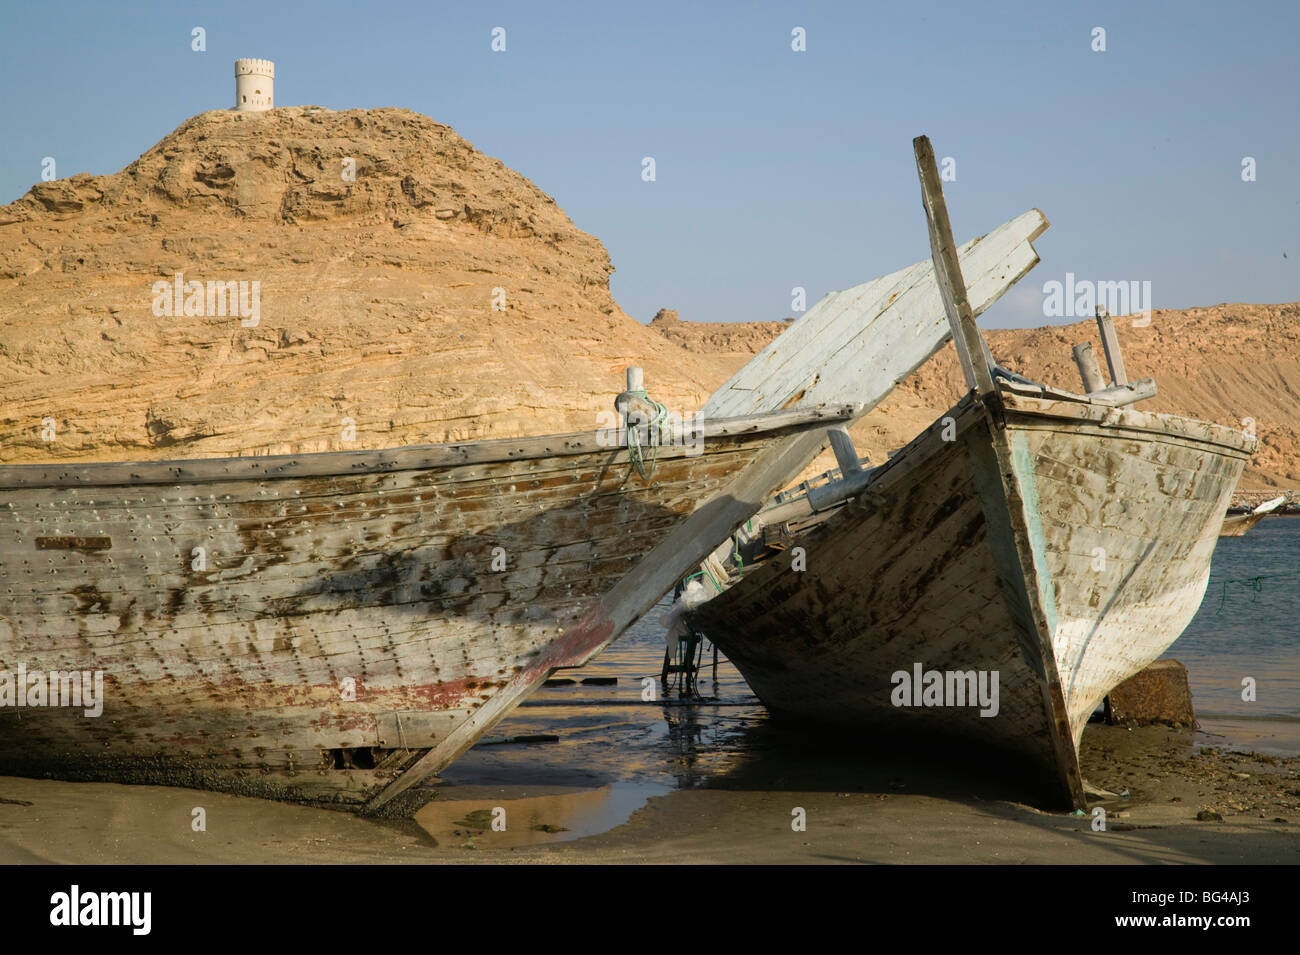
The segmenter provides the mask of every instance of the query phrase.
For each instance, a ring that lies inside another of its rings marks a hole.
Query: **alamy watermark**
[[[999,710],[999,671],[974,670],[962,671],[925,670],[920,662],[913,664],[912,671],[899,670],[892,674],[891,681],[895,686],[891,694],[891,702],[896,707],[980,707],[980,717],[995,717]]]
[[[1054,280],[1044,283],[1042,291],[1044,295],[1043,313],[1046,318],[1072,317],[1082,319],[1095,317],[1097,306],[1104,306],[1111,315],[1119,316],[1140,313],[1133,321],[1135,328],[1149,324],[1152,302],[1150,280],[1108,281],[1076,280],[1074,272],[1067,272],[1064,283]]]
[[[52,926],[116,926],[131,927],[133,935],[150,935],[152,893],[148,891],[97,892],[81,890],[80,885],[72,884],[68,892],[56,892],[50,897],[51,909],[49,919]]]
[[[55,671],[27,670],[25,664],[20,663],[16,672],[0,669],[0,707],[64,707],[83,708],[84,716],[92,718],[100,717],[103,710],[103,671]]]
[[[176,272],[172,281],[160,280],[152,285],[153,300],[152,308],[154,317],[200,316],[214,317],[239,316],[243,327],[256,327],[260,322],[260,280],[234,280],[201,282],[196,280],[186,281],[182,272]]]

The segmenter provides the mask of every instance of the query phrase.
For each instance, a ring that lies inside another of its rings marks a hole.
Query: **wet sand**
[[[571,827],[592,818],[593,807],[609,806],[617,785],[450,785],[421,813],[424,822],[381,823],[331,811],[179,789],[0,778],[0,862],[9,863],[674,863],[1300,863],[1300,757],[1248,756],[1193,745],[1194,734],[1156,727],[1135,730],[1093,725],[1086,731],[1082,765],[1089,782],[1129,796],[1100,804],[1108,811],[1106,832],[1093,831],[1091,817],[1045,812],[1018,801],[1015,791],[986,770],[894,756],[869,758],[842,747],[779,745],[782,731],[763,730],[766,746],[755,746],[697,787],[653,794],[624,823],[577,839]],[[206,832],[190,828],[195,806],[206,811]],[[506,832],[491,830],[492,812],[505,809]],[[791,826],[796,807],[806,811],[806,832]],[[623,786],[622,797],[637,801],[635,787]]]
[[[411,820],[380,822],[333,811],[191,790],[0,777],[0,862],[232,864],[236,863],[1057,863],[1300,863],[1300,755],[1233,753],[1248,746],[1215,733],[1154,727],[1133,730],[1090,723],[1080,758],[1089,783],[1129,797],[1099,803],[1107,812],[1105,832],[1092,830],[1093,817],[1044,811],[1000,768],[923,748],[889,747],[881,740],[826,735],[773,721],[729,663],[700,687],[707,700],[643,700],[642,676],[657,673],[663,657],[662,626],[653,616],[572,677],[607,681],[599,687],[570,681],[540,690],[493,731],[495,740],[546,737],[550,743],[481,742],[444,772],[433,801]],[[196,806],[206,813],[206,832],[191,828]],[[792,828],[796,808],[806,811],[806,831]]]

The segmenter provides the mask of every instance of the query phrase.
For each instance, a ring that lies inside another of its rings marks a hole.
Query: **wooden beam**
[[[1103,345],[1111,376],[1112,384],[1116,386],[1121,386],[1129,384],[1115,327],[1112,319],[1107,309],[1103,306],[1096,306],[1096,319],[1101,334]]]
[[[914,150],[929,230],[932,256],[949,324],[968,387],[983,395],[994,392],[992,373],[984,346],[969,303],[949,219],[934,151],[927,136],[914,138]]]
[[[1074,346],[1072,350],[1083,383],[1085,395],[1103,390],[1106,386],[1091,343],[1084,342]]]
[[[480,440],[453,444],[415,445],[384,450],[319,452],[296,454],[175,460],[0,465],[0,490],[63,486],[84,487],[214,483],[251,478],[270,479],[382,473],[569,456],[608,448],[608,439],[602,430],[561,434]],[[822,420],[830,424],[849,420],[864,413],[855,403],[828,404],[822,407],[800,407],[785,411],[724,418],[704,418],[697,429],[701,440],[773,430]]]
[[[860,403],[869,411],[944,345],[951,335],[932,260],[927,259],[867,283],[827,294],[734,375],[709,400],[700,413],[707,419],[845,402]],[[1029,210],[959,249],[961,267],[973,313],[979,315],[1025,275],[1039,260],[1032,243],[1050,225],[1039,210]]]
[[[584,616],[545,647],[529,668],[515,675],[487,701],[367,803],[364,813],[374,814],[400,793],[441,771],[559,668],[581,666],[649,610],[690,567],[701,562],[740,525],[758,512],[764,500],[789,481],[826,446],[825,431],[820,428],[793,433],[756,456],[725,488],[676,527],[607,593],[595,601]]]
[[[1088,394],[1081,394],[1038,383],[1023,383],[1011,381],[1001,381],[1000,386],[1004,399],[1010,394],[1061,402],[1073,402],[1108,407],[1121,406],[1155,397],[1158,391],[1152,378],[1145,378],[1123,386],[1110,386]]]

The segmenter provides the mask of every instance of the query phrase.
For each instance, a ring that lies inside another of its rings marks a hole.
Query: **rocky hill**
[[[1131,319],[1116,320],[1129,379],[1153,377],[1159,389],[1158,397],[1139,405],[1143,409],[1188,415],[1236,427],[1254,427],[1261,443],[1240,484],[1244,488],[1300,488],[1300,303],[1273,305],[1230,304],[1184,310],[1154,310],[1149,325],[1134,328]],[[879,462],[890,449],[900,447],[953,403],[965,387],[951,343],[933,357],[853,430],[859,449]],[[1096,324],[1090,320],[1071,325],[985,332],[992,352],[1001,364],[1030,378],[1078,392],[1082,388],[1071,352],[1073,344],[1091,340],[1099,360],[1105,361]],[[669,322],[672,340],[701,355],[714,355],[721,364],[719,383],[782,330],[784,322],[722,323]],[[816,464],[817,471],[834,465],[827,456]]]
[[[716,359],[691,355],[620,311],[609,293],[609,254],[534,184],[427,117],[400,108],[352,111],[293,106],[254,114],[219,109],[191,118],[120,173],[43,182],[0,211],[0,461],[130,459],[372,447],[589,428],[622,388],[625,365],[642,364],[651,393],[675,408],[697,408],[717,380]]]
[[[740,367],[789,326],[793,318],[772,322],[715,322],[709,323],[685,322],[680,319],[676,310],[661,308],[649,323],[649,327],[680,346],[696,353],[709,355],[720,359],[729,366]]]

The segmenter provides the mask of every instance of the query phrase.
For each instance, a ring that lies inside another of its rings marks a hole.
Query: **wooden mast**
[[[994,393],[991,365],[987,351],[974,320],[957,254],[933,148],[927,135],[914,138],[914,150],[928,225],[934,265],[949,324],[968,388],[974,389],[981,397]]]
[[[989,417],[988,439],[977,438],[969,443],[975,491],[980,500],[997,576],[1022,649],[1042,674],[1042,704],[1055,730],[1049,734],[1063,796],[1078,809],[1086,806],[1075,746],[1070,730],[1065,695],[1052,642],[1057,625],[1055,608],[1049,597],[1053,584],[1048,567],[1035,557],[1033,539],[1040,521],[1032,495],[1028,501],[1021,484],[1028,473],[1010,444],[1003,427],[994,426],[1000,410]],[[996,391],[989,355],[972,316],[955,249],[933,149],[928,137],[920,136],[913,141],[929,228],[934,262],[947,314],[968,386],[976,391],[977,398],[992,398]]]

